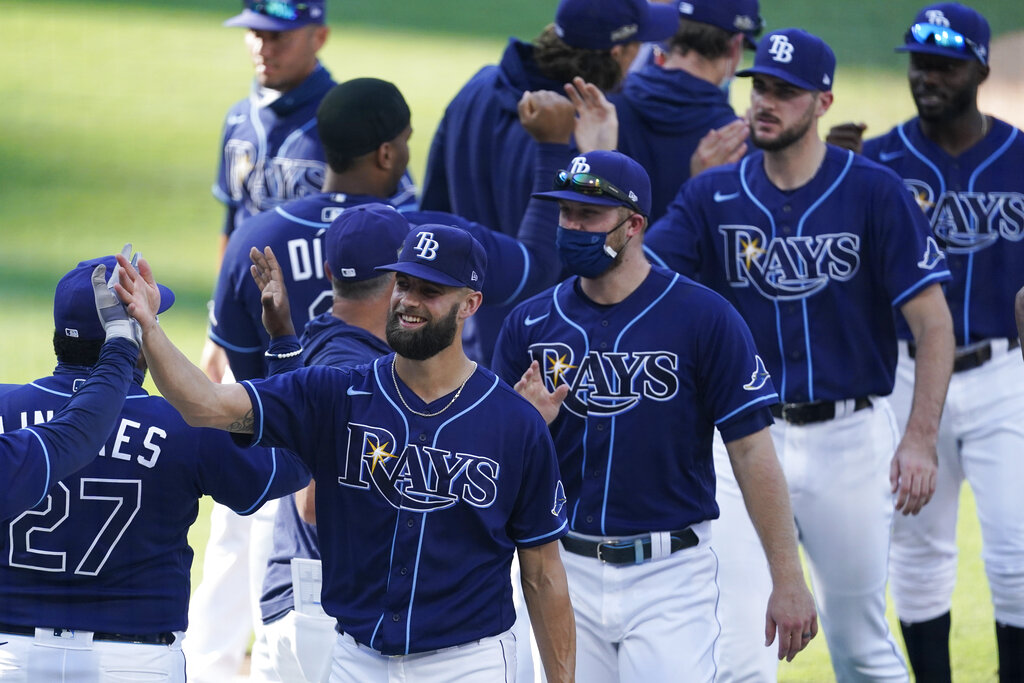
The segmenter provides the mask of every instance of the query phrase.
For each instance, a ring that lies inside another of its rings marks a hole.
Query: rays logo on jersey
[[[466,453],[455,453],[439,448],[409,444],[399,450],[395,436],[385,428],[349,422],[347,449],[339,465],[341,472],[337,483],[347,487],[369,490],[371,486],[395,508],[425,512],[446,509],[461,501],[480,508],[489,507],[496,500],[499,471],[499,464],[490,458]]]
[[[617,415],[632,408],[644,398],[661,401],[671,400],[678,391],[679,383],[677,375],[678,359],[676,354],[664,351],[633,352],[629,353],[591,351],[577,361],[574,350],[567,343],[535,343],[528,348],[531,359],[539,361],[547,388],[552,391],[561,384],[569,385],[569,392],[563,404],[572,413],[580,417]]]
[[[833,233],[810,236],[790,236],[767,239],[763,231],[752,225],[720,225],[718,229],[724,240],[725,271],[729,284],[734,287],[745,287],[752,284],[766,299],[787,300],[805,298],[824,288],[830,280],[847,281],[856,276],[860,263],[860,237],[852,233]]]
[[[559,480],[556,485],[553,504],[551,511],[552,515],[557,517],[564,506],[567,500],[562,482]]]
[[[924,181],[913,179],[904,179],[905,184],[913,194],[916,202],[929,218],[933,233],[942,243],[946,251],[953,253],[967,253],[980,250],[993,245],[1000,237],[1012,241],[1021,241],[1024,237],[1024,194],[1017,192],[986,192],[946,191],[937,198],[931,186]]]
[[[243,199],[243,188],[248,191],[253,205],[259,212],[274,208],[284,202],[320,192],[324,181],[326,166],[323,162],[283,157],[273,157],[265,170],[263,166],[256,164],[257,151],[252,142],[231,138],[226,144],[224,153],[230,194],[233,200],[239,201]]]
[[[751,375],[750,382],[741,387],[748,391],[756,391],[762,388],[770,378],[770,374],[767,370],[762,359],[759,355],[755,355],[755,368]]]

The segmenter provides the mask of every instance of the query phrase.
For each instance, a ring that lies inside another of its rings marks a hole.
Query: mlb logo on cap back
[[[673,4],[649,3],[645,0],[561,0],[555,16],[555,31],[559,38],[569,46],[580,49],[607,50],[618,44],[630,42],[655,42],[664,40],[674,35],[678,27],[678,13]]]
[[[324,238],[325,256],[333,278],[352,282],[366,280],[380,275],[376,267],[393,262],[399,253],[410,228],[408,221],[392,206],[380,203],[370,203],[346,209],[333,221]]]
[[[482,288],[487,259],[483,246],[465,230],[453,226],[425,224],[413,228],[407,235],[397,262],[381,266],[376,270],[398,272],[446,286],[465,287],[478,291]]]
[[[828,91],[832,89],[836,62],[834,53],[828,45],[821,39],[800,29],[791,28],[774,31],[761,40],[758,46],[753,67],[737,72],[737,76],[752,76],[760,74],[776,77],[805,90]]]
[[[990,27],[986,19],[973,9],[957,3],[940,3],[925,7],[918,14],[913,23],[904,36],[905,45],[895,48],[897,52],[903,51],[938,55],[960,60],[976,59],[983,64],[987,64],[990,33]]]
[[[243,12],[224,22],[224,26],[242,27],[254,30],[273,31],[287,31],[311,24],[325,24],[325,0],[319,0],[245,0]]]

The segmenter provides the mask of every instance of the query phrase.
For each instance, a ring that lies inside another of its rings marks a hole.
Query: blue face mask
[[[607,233],[573,230],[558,226],[556,244],[561,261],[570,273],[587,278],[596,278],[605,272],[610,268],[619,253],[605,243],[606,237],[627,222],[628,217]]]

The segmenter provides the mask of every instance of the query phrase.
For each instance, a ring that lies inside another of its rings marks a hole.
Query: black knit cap
[[[376,149],[383,143],[394,139],[410,125],[410,111],[404,98],[396,86],[389,82],[374,78],[356,78],[335,86],[326,94],[317,110],[318,132],[324,147],[344,157],[359,157]]]

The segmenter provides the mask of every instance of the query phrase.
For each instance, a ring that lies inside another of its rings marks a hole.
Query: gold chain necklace
[[[462,383],[449,403],[439,410],[432,413],[425,413],[417,411],[411,408],[402,395],[397,382],[397,378],[395,368],[395,363],[394,359],[391,368],[391,373],[396,393],[404,407],[409,411],[421,417],[431,418],[440,415],[453,405],[460,395],[469,380],[475,372],[477,364],[473,362],[473,369]]]

